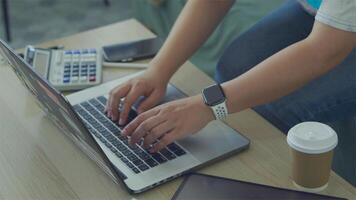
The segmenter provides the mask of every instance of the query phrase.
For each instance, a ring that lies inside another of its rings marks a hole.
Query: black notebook
[[[223,200],[228,200],[232,199],[237,200],[246,200],[250,199],[265,200],[334,200],[344,199],[341,198],[310,193],[279,188],[269,186],[224,178],[213,176],[193,173],[186,176],[183,182],[175,194],[172,199],[177,200],[216,200],[214,199]]]

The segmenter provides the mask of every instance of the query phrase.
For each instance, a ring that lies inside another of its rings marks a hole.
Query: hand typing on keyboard
[[[214,119],[213,113],[211,111],[204,103],[201,95],[195,96],[170,102],[158,106],[139,115],[123,129],[122,134],[125,136],[130,136],[130,143],[133,144],[139,143],[143,137],[143,148],[150,148],[150,152],[153,153],[159,151],[174,141],[196,132],[205,127],[208,123]]]
[[[163,80],[161,76],[160,78],[158,73],[151,72],[150,70],[146,70],[142,75],[134,78],[123,84],[118,86],[110,91],[110,95],[108,101],[106,105],[106,112],[108,117],[114,121],[119,120],[119,123],[121,126],[127,123],[127,119],[132,106],[136,101],[139,97],[143,96],[147,98],[139,105],[138,112],[141,113],[149,109],[158,104],[161,99],[164,95],[169,80]],[[120,112],[118,108],[122,98],[123,99],[122,108]]]

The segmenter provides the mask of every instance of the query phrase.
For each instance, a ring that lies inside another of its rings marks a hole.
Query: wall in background
[[[110,5],[105,7],[104,0],[8,0],[9,5],[8,7],[10,18],[12,40],[9,44],[14,48],[21,48],[28,44],[35,44],[60,37],[66,36],[83,31],[97,27],[127,19],[132,17],[131,1],[123,0],[109,0]],[[4,31],[3,16],[2,10],[0,10],[1,21],[0,24],[0,38],[4,40],[5,38]]]

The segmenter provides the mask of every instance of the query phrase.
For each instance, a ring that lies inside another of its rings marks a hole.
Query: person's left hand
[[[140,142],[143,137],[143,148],[150,148],[151,153],[159,151],[167,145],[178,139],[182,138],[190,134],[195,133],[207,125],[210,121],[214,120],[213,114],[209,107],[205,105],[201,95],[190,97],[166,103],[145,112],[139,115],[130,123],[125,127],[122,133],[125,136],[130,136],[130,143],[133,144]]]

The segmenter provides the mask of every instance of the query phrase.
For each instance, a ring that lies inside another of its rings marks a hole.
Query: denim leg
[[[256,111],[281,130],[286,133],[291,127],[300,122],[305,121],[318,121],[326,123],[344,119],[355,116],[356,112],[356,50],[354,50],[341,64],[325,75],[311,82],[302,88],[269,104],[259,106],[254,108]],[[221,83],[232,79],[242,74],[272,55],[286,47],[307,37],[311,31],[314,21],[314,17],[310,15],[295,1],[289,1],[264,18],[247,31],[235,39],[225,51],[218,63],[216,71],[216,81]]]

